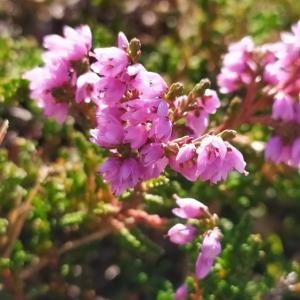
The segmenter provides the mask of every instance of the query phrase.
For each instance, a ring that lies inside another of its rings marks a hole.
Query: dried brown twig
[[[1,144],[7,132],[8,127],[9,123],[8,120],[5,120],[2,125],[0,129],[0,144]]]
[[[18,277],[23,280],[25,280],[31,277],[45,267],[50,264],[54,260],[58,260],[60,256],[70,251],[91,243],[92,242],[103,239],[103,238],[113,231],[110,227],[105,227],[87,236],[78,239],[73,241],[69,241],[65,243],[52,255],[46,255],[40,258],[27,267],[20,271]]]
[[[9,258],[15,242],[18,238],[22,231],[23,227],[28,215],[31,210],[31,203],[33,199],[39,190],[41,182],[43,182],[48,175],[48,171],[46,168],[42,168],[40,172],[37,180],[35,185],[29,192],[24,202],[20,205],[19,205],[9,213],[8,220],[9,225],[8,228],[7,233],[0,242],[1,248],[3,248],[2,257]]]

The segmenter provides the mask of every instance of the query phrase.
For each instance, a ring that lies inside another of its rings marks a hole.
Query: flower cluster
[[[241,173],[245,173],[245,162],[240,152],[228,142],[223,140],[220,136],[210,135],[205,135],[199,140],[193,140],[189,143],[185,143],[180,146],[178,153],[170,155],[170,164],[171,168],[180,173],[189,180],[194,181],[198,179],[211,182],[212,183],[216,183],[227,178],[229,171],[236,170]]]
[[[147,71],[143,66],[130,59],[132,42],[128,42],[125,36],[121,35],[122,44],[119,41],[119,48],[113,47],[107,52],[103,49],[94,49],[96,61],[91,65],[91,69],[99,75],[104,83],[101,90],[94,88],[96,94],[92,99],[98,104],[97,127],[91,131],[93,142],[103,147],[111,150],[111,157],[102,164],[100,171],[106,181],[110,182],[114,193],[118,194],[142,181],[159,176],[168,164],[173,169],[192,181],[197,179],[208,180],[214,183],[225,178],[230,171],[235,170],[244,172],[245,164],[241,155],[233,146],[216,136],[203,136],[203,140],[197,140],[207,126],[209,114],[214,113],[220,105],[216,92],[209,89],[203,89],[200,94],[194,92],[190,95],[176,97],[176,84],[169,88],[165,82],[159,74]],[[174,126],[178,118],[185,118],[190,142],[186,141],[186,136],[180,137]],[[205,126],[201,126],[204,119]],[[98,93],[102,94],[100,99]]]
[[[194,134],[194,136],[198,136],[206,131],[209,123],[209,115],[215,113],[220,106],[220,101],[217,94],[214,90],[207,88],[201,97],[195,97],[192,102],[194,106],[185,113],[186,105],[189,100],[188,96],[177,97],[174,103],[176,108],[176,113],[179,115],[185,115],[185,122],[186,126],[191,130],[191,134]]]
[[[50,117],[54,117],[60,124],[64,121],[68,113],[69,107],[75,97],[76,91],[76,86],[80,75],[89,69],[89,52],[92,46],[92,35],[89,27],[85,25],[74,29],[65,25],[63,31],[64,37],[57,35],[49,35],[44,38],[43,44],[47,51],[43,55],[44,66],[35,68],[25,73],[24,78],[30,81],[31,97],[37,100],[39,105],[44,109],[45,116]]]
[[[91,130],[91,142],[109,150],[109,158],[101,165],[99,170],[105,180],[111,184],[113,193],[117,195],[145,180],[158,177],[168,165],[174,170],[180,173],[189,180],[194,181],[198,179],[215,183],[226,178],[229,172],[235,170],[245,174],[245,163],[240,152],[220,135],[207,134],[210,115],[215,113],[220,104],[217,93],[209,88],[209,83],[204,79],[192,89],[187,95],[183,95],[183,86],[179,82],[169,86],[159,74],[147,70],[138,60],[141,53],[141,42],[135,38],[129,41],[123,33],[119,33],[117,46],[93,49],[91,43],[91,32],[87,26],[82,26],[75,29],[64,27],[64,38],[54,34],[44,38],[44,46],[47,50],[43,57],[46,66],[28,71],[24,77],[30,80],[31,96],[39,102],[43,108],[46,116],[56,118],[59,122],[63,122],[71,106],[76,108],[76,104],[93,105],[95,112],[96,128]]]
[[[275,94],[272,109],[272,117],[275,121],[275,135],[267,142],[265,155],[267,159],[271,160],[277,163],[282,163],[298,168],[300,165],[300,100],[299,96],[300,90],[300,45],[299,41],[300,37],[300,22],[292,26],[292,33],[283,33],[281,37],[281,42],[277,43],[274,52],[274,59],[266,65],[266,69],[273,74],[270,84],[274,90]]]
[[[92,142],[108,151],[108,157],[100,166],[99,171],[106,182],[110,183],[112,192],[118,195],[144,181],[159,176],[167,166],[191,181],[200,180],[216,183],[225,179],[232,170],[246,174],[244,157],[228,140],[232,131],[214,131],[209,128],[209,118],[220,106],[220,101],[216,92],[210,88],[209,80],[202,80],[184,95],[184,86],[180,83],[167,84],[159,74],[149,71],[137,61],[142,51],[140,41],[135,38],[129,41],[123,33],[119,33],[116,47],[93,48],[91,32],[87,25],[73,29],[69,27],[64,28],[64,37],[56,35],[46,36],[44,40],[45,52],[43,56],[44,65],[27,72],[23,77],[30,81],[31,96],[36,99],[43,109],[46,117],[53,117],[62,124],[66,116],[83,107],[92,107],[94,126],[90,131]],[[196,275],[200,280],[208,274],[221,250],[221,232],[216,226],[216,218],[210,214],[207,206],[194,199],[176,197],[178,207],[173,209],[174,215],[187,221],[174,225],[168,232],[168,237],[172,242],[183,245],[196,239],[200,226],[200,220],[204,219],[206,224],[202,246],[196,262]],[[223,91],[231,92],[242,85],[250,82],[256,69],[251,52],[254,46],[250,39],[244,39],[241,43],[230,47],[235,54],[226,58],[224,74],[219,76],[219,81],[224,83]],[[180,297],[188,292],[185,285],[175,296]],[[241,59],[236,63],[236,54]],[[226,79],[227,73],[230,78]]]
[[[132,48],[136,47],[136,39],[129,43],[123,34],[119,34],[118,47],[104,48],[95,49],[95,61],[91,66],[92,71],[99,77],[99,82],[95,83],[91,97],[97,105],[97,127],[91,131],[92,142],[111,151],[111,156],[101,166],[100,171],[106,181],[110,182],[114,193],[119,194],[128,188],[133,187],[139,182],[158,176],[166,166],[167,162],[162,144],[168,142],[171,136],[172,128],[168,113],[168,103],[162,98],[167,89],[167,85],[159,74],[147,71],[142,65],[135,62],[132,57]]]
[[[267,124],[274,126],[274,136],[266,143],[265,154],[266,159],[278,163],[284,163],[290,166],[298,168],[300,164],[300,100],[299,96],[300,90],[300,21],[292,27],[292,32],[288,33],[283,33],[279,42],[272,44],[267,44],[260,46],[255,46],[251,38],[247,37],[229,47],[229,52],[224,56],[222,69],[218,77],[218,82],[220,89],[223,93],[229,93],[243,89],[246,91],[245,100],[240,111],[245,115],[241,117],[238,125],[244,122],[251,122],[251,116],[255,120],[268,120],[260,116],[266,113],[265,109],[271,104],[272,108],[270,115],[270,119]]]
[[[257,64],[255,60],[254,50],[255,46],[253,41],[251,37],[244,37],[241,41],[234,43],[229,46],[228,53],[224,56],[222,68],[220,73],[217,78],[221,93],[230,93],[236,91],[242,87],[242,86],[250,84],[254,79],[257,68]]]
[[[207,276],[211,269],[217,256],[220,254],[221,250],[221,243],[220,245],[221,235],[220,231],[216,226],[212,229],[205,232],[200,252],[196,261],[195,272],[196,275],[200,280]],[[209,211],[207,206],[192,198],[181,198],[176,196],[176,202],[179,208],[174,208],[173,211],[174,215],[187,220],[204,218],[208,218],[214,223],[215,216],[212,216]],[[168,234],[169,239],[174,243],[182,245],[193,241],[197,235],[197,229],[195,225],[178,223],[169,229]]]

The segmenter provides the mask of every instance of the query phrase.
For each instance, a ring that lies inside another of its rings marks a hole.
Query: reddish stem
[[[272,95],[266,95],[257,99],[256,96],[258,87],[256,82],[252,82],[247,88],[247,90],[245,98],[241,105],[240,109],[233,117],[228,119],[215,130],[216,134],[217,133],[221,132],[226,129],[234,129],[238,128],[241,124],[252,124],[259,123],[267,125],[272,125],[272,121],[270,117],[265,115],[261,116],[255,116],[259,111],[269,106],[272,100]]]

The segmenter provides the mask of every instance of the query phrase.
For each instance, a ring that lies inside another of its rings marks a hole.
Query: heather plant
[[[0,189],[1,209],[0,230],[2,299],[152,299],[297,299],[299,266],[297,259],[297,217],[299,190],[297,169],[299,165],[298,151],[297,86],[298,24],[277,43],[256,46],[252,38],[247,37],[229,46],[229,52],[220,59],[221,70],[219,75],[215,74],[218,64],[216,60],[203,72],[210,58],[206,51],[216,54],[214,37],[202,48],[198,45],[199,57],[190,57],[188,64],[170,37],[148,57],[138,38],[128,39],[120,32],[115,43],[107,29],[91,29],[86,25],[75,27],[64,26],[62,35],[48,35],[43,39],[44,53],[40,53],[33,40],[2,38],[1,90],[0,170],[1,185]],[[197,6],[194,2],[189,9],[209,10],[212,17],[217,20],[216,11],[231,4],[204,1]],[[274,128],[275,135],[266,143],[265,160],[261,152],[268,137],[266,125]],[[187,44],[181,37],[184,27],[178,29],[180,42]],[[208,33],[211,28],[201,25],[201,31]],[[191,42],[187,52],[198,48]],[[205,63],[193,65],[197,59],[204,59]],[[175,59],[179,64],[178,69],[172,64]],[[274,219],[282,220],[279,226]],[[210,80],[205,78],[209,71]]]
[[[284,163],[293,167],[299,168],[298,138],[299,134],[298,125],[299,88],[298,87],[298,58],[299,50],[298,41],[300,24],[299,22],[292,26],[292,33],[283,33],[279,42],[256,47],[250,38],[245,38],[229,47],[229,53],[225,55],[221,72],[218,78],[218,83],[223,93],[230,93],[245,88],[246,92],[243,105],[244,110],[235,116],[235,120],[231,121],[233,126],[237,126],[244,122],[253,122],[271,125],[274,129],[274,134],[267,143],[265,153],[266,159],[274,161],[276,163]],[[271,112],[266,110],[268,103],[271,108]]]
[[[64,38],[54,34],[44,38],[44,46],[47,50],[43,55],[44,67],[39,67],[27,72],[23,77],[30,81],[31,96],[39,101],[46,117],[53,117],[60,123],[64,122],[71,107],[75,104],[84,102],[93,114],[90,119],[96,119],[97,128],[91,130],[91,141],[99,146],[110,150],[110,157],[98,168],[105,181],[109,183],[113,194],[119,196],[129,188],[134,188],[130,196],[134,202],[137,196],[134,190],[145,189],[140,185],[144,181],[158,177],[168,165],[188,179],[193,181],[200,179],[215,183],[227,177],[229,172],[235,170],[245,174],[245,163],[241,153],[228,142],[222,139],[222,135],[233,134],[224,130],[218,135],[204,133],[208,123],[208,115],[215,112],[220,104],[216,92],[206,88],[210,84],[206,81],[200,81],[187,96],[183,95],[183,87],[181,83],[174,83],[169,88],[159,74],[147,71],[137,60],[141,52],[140,40],[134,39],[129,42],[123,33],[119,33],[117,47],[91,49],[91,32],[87,25],[76,28],[64,27]],[[196,263],[196,276],[200,279],[204,278],[209,272],[217,255],[221,253],[221,231],[216,227],[204,233],[203,245]],[[210,214],[208,208],[196,200],[187,198],[177,198],[177,204],[181,207],[174,210],[175,215],[191,220],[202,217],[209,220],[208,227],[217,225],[217,216]],[[197,233],[195,226],[178,223],[167,232],[172,243],[185,244],[194,240]],[[187,121],[181,125],[180,131],[175,128],[176,123],[185,117]],[[83,111],[87,110],[83,105]]]

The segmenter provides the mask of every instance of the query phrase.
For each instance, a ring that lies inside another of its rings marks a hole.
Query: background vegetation
[[[113,232],[103,231],[103,222],[107,221],[113,201],[107,187],[96,174],[98,166],[105,156],[105,152],[90,143],[88,129],[82,120],[69,119],[64,125],[58,125],[55,121],[45,119],[34,101],[28,98],[28,83],[21,79],[23,72],[39,64],[42,38],[46,33],[60,33],[64,24],[74,26],[85,23],[93,28],[95,46],[113,45],[117,32],[122,30],[130,38],[137,36],[143,43],[142,61],[150,70],[162,73],[168,82],[184,81],[187,87],[206,77],[210,78],[214,87],[216,75],[219,71],[222,57],[229,43],[251,34],[257,43],[277,41],[280,31],[288,30],[300,17],[300,2],[291,0],[242,1],[236,0],[153,0],[117,0],[2,0],[0,8],[0,124],[6,119],[10,121],[9,130],[0,149],[0,267],[1,276],[0,299],[147,299],[172,300],[174,291],[186,278],[191,289],[195,288],[189,265],[198,252],[198,246],[175,247],[164,236],[169,226],[148,226],[145,222]],[[270,135],[269,129],[256,125],[239,128],[245,137],[238,146],[245,156],[249,173],[247,177],[234,173],[226,182],[213,186],[199,182],[192,184],[174,172],[148,183],[148,192],[143,195],[143,209],[152,214],[158,214],[166,219],[171,218],[170,208],[174,206],[173,194],[193,197],[205,203],[221,217],[221,226],[224,236],[222,243],[224,249],[211,275],[199,285],[204,300],[235,299],[300,299],[300,284],[297,277],[300,273],[300,178],[299,171],[281,165],[277,166],[264,161],[261,145]],[[214,122],[220,121],[229,101],[224,97],[223,105]],[[119,201],[127,201],[125,196]]]

